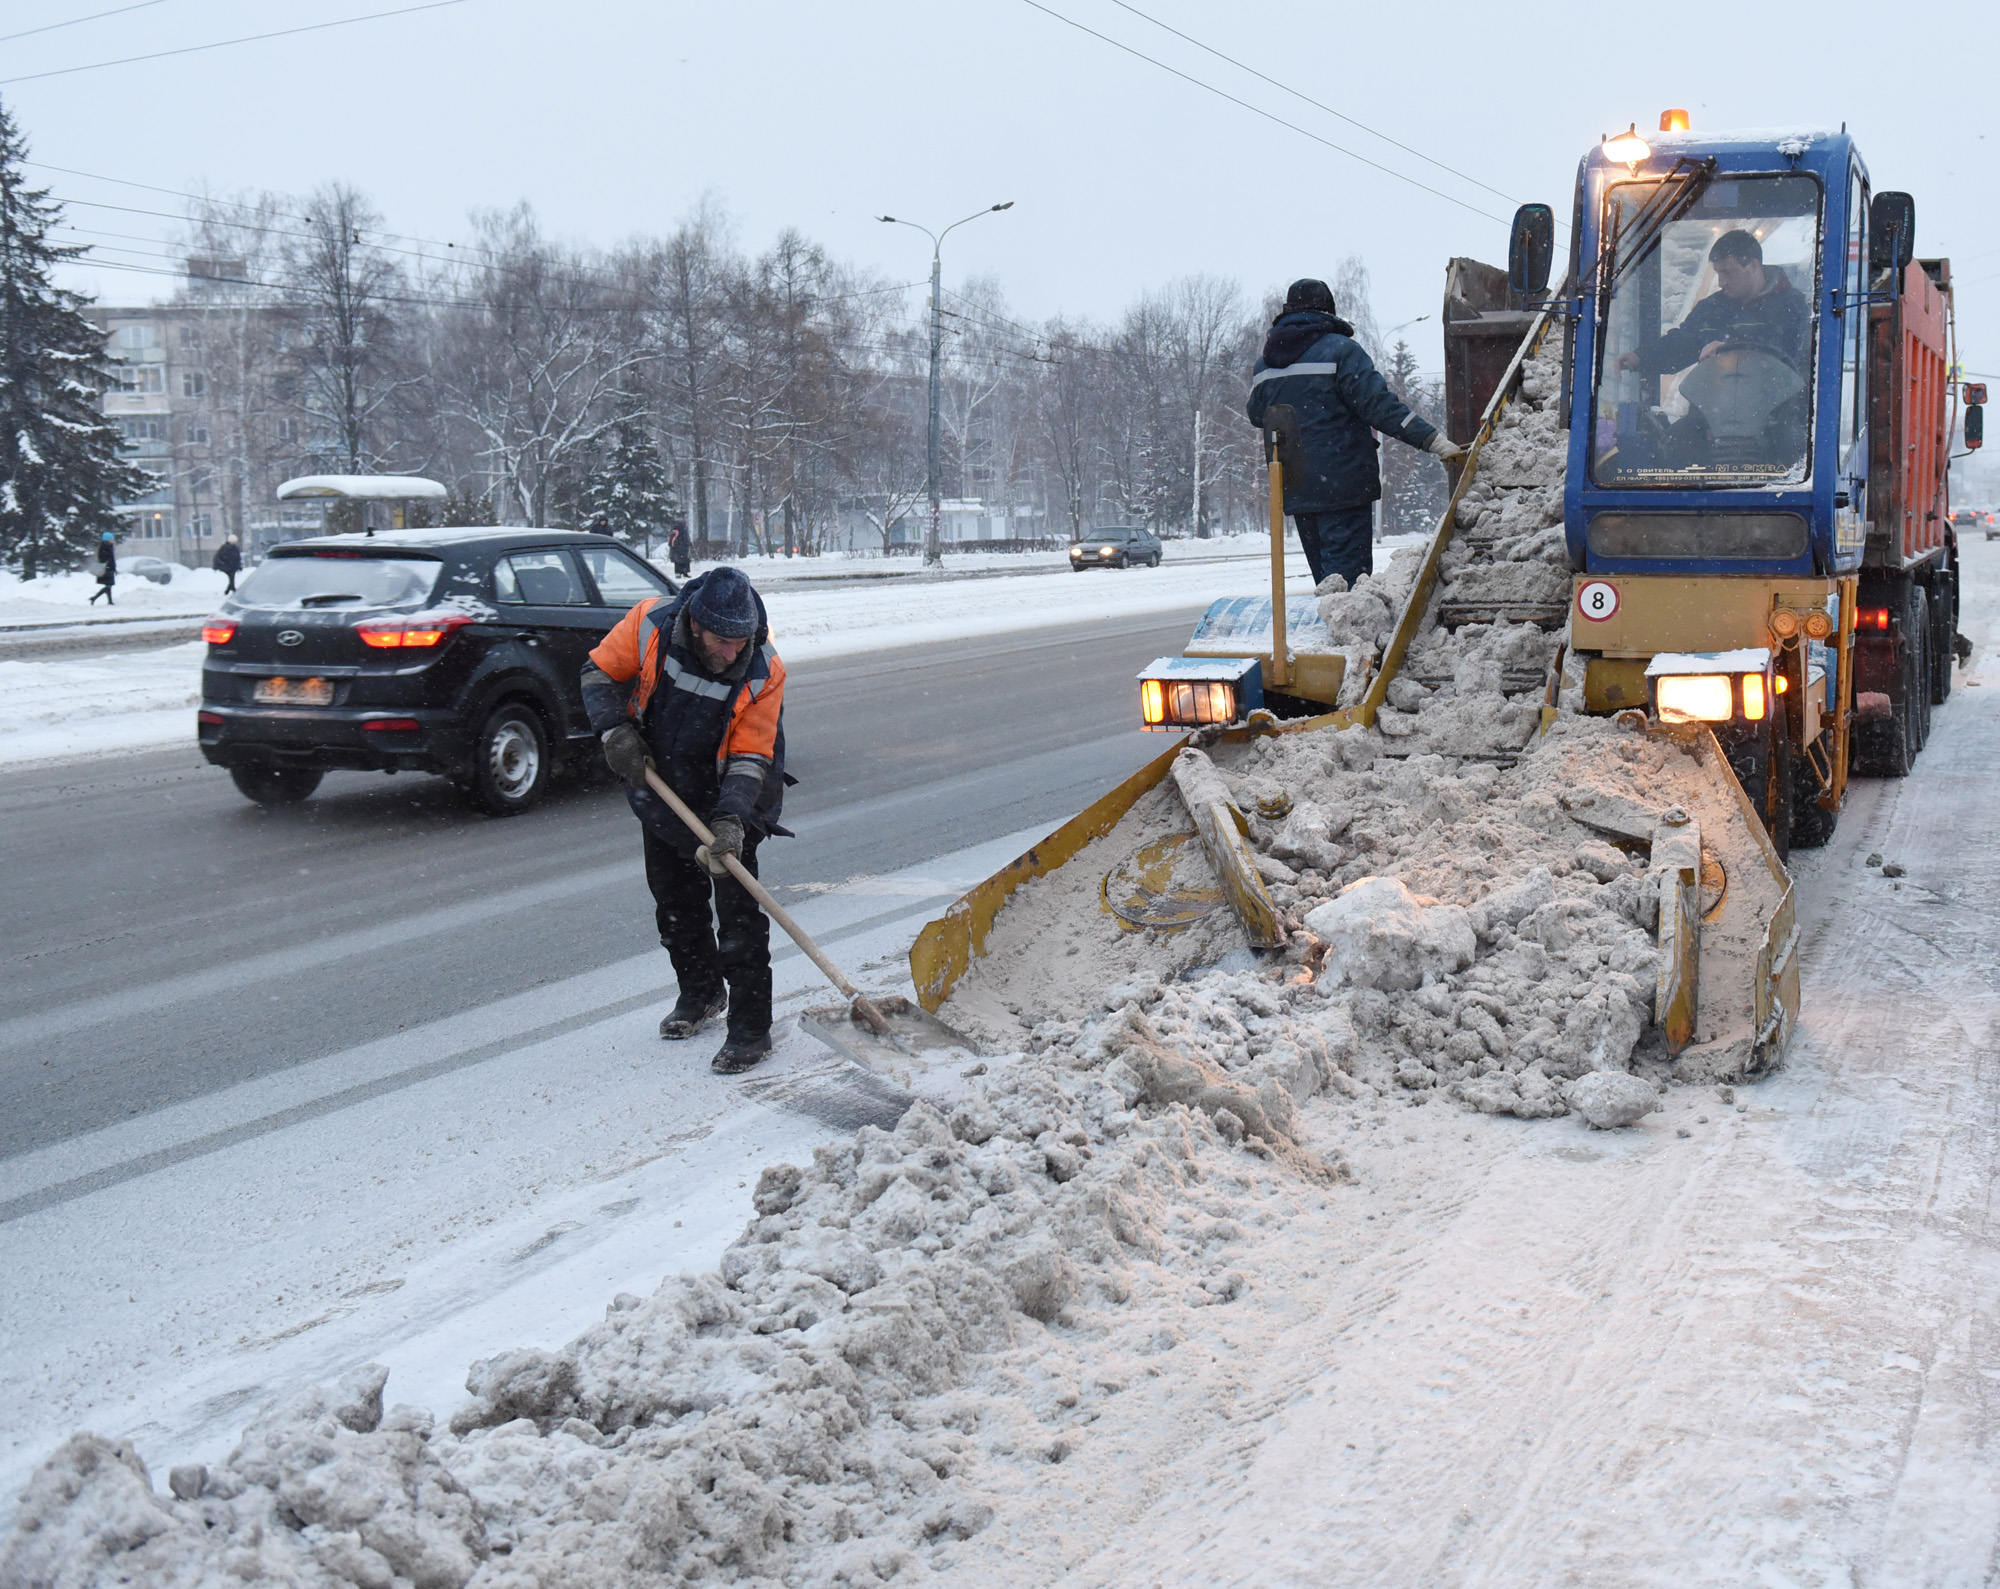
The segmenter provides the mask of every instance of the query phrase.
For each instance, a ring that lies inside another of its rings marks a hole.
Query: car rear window
[[[364,557],[337,555],[270,556],[249,575],[235,597],[239,605],[265,608],[314,607],[389,607],[420,604],[428,600],[442,570],[442,562],[430,559]]]
[[[582,586],[565,554],[559,551],[535,551],[514,554],[502,560],[495,568],[495,596],[500,602],[552,606],[586,604]]]

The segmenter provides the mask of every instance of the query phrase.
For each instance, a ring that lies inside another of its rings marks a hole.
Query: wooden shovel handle
[[[870,1000],[858,990],[803,929],[747,869],[734,854],[722,856],[724,867],[774,921],[783,929],[841,993],[849,998],[870,1028],[880,1035],[889,1035],[888,1020]],[[649,786],[676,814],[704,846],[713,844],[713,833],[648,764],[644,775]]]

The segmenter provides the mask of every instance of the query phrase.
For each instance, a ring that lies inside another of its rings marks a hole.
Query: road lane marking
[[[647,1005],[663,1003],[672,984],[656,984],[638,993],[331,1091],[311,1096],[291,1105],[141,1153],[114,1158],[91,1169],[35,1185],[0,1202],[0,1224],[326,1115],[615,1019]],[[892,908],[817,934],[820,943],[835,944],[941,908],[957,897],[956,891],[901,902]],[[81,1143],[65,1143],[0,1162],[0,1168],[13,1168],[20,1160],[37,1156],[73,1158],[89,1149]],[[795,945],[787,944],[773,950],[773,968],[804,957]],[[584,976],[651,963],[655,957],[647,955]],[[337,1068],[344,1055],[330,1055],[315,1064]]]

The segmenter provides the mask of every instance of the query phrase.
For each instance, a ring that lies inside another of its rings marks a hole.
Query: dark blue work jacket
[[[1366,505],[1382,497],[1376,430],[1422,449],[1437,432],[1396,397],[1344,320],[1316,310],[1284,314],[1273,324],[1254,370],[1246,413],[1260,429],[1270,404],[1289,404],[1300,423],[1303,468],[1285,471],[1284,508],[1288,514],[1316,514]]]

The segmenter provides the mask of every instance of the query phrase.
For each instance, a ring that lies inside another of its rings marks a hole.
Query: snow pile
[[[997,1497],[1070,1487],[1049,1468],[1070,1458],[1110,1399],[1140,1378],[1171,1372],[1189,1392],[1176,1416],[1197,1418],[1229,1370],[1165,1357],[1202,1326],[1203,1309],[1246,1301],[1245,1242],[1278,1239],[1300,1202],[1347,1173],[1297,1144],[1291,1100],[1171,1048],[1129,1009],[1090,1032],[995,1067],[947,1114],[918,1101],[891,1132],[865,1127],[849,1145],[819,1148],[812,1165],[766,1168],[754,1193],[758,1216],[712,1274],[667,1280],[652,1297],[617,1296],[602,1322],[559,1352],[516,1350],[476,1363],[466,1383],[475,1399],[439,1430],[428,1413],[382,1406],[384,1370],[361,1369],[333,1389],[306,1388],[269,1407],[216,1469],[175,1468],[163,1496],[129,1447],[79,1433],[47,1460],[27,1490],[0,1571],[1,1584],[479,1585],[479,1589],[753,1581],[809,1585],[971,1581]]]
[[[1659,886],[1642,848],[1629,855],[1569,814],[1590,804],[1646,813],[1701,802],[1705,783],[1689,751],[1603,720],[1565,715],[1516,767],[1437,755],[1387,756],[1394,742],[1361,727],[1265,737],[1213,750],[1272,898],[1293,937],[1276,972],[1256,970],[1233,916],[1219,913],[1182,932],[1130,930],[1093,897],[1131,849],[1176,820],[1177,804],[1164,790],[1059,872],[1026,885],[994,923],[985,957],[954,991],[941,1014],[996,1049],[1085,1043],[1104,1012],[1133,1007],[1165,1043],[1243,1083],[1303,1098],[1327,1086],[1353,1097],[1439,1092],[1477,1110],[1535,1117],[1568,1113],[1565,1085],[1595,1071],[1628,1070],[1652,1021]]]

